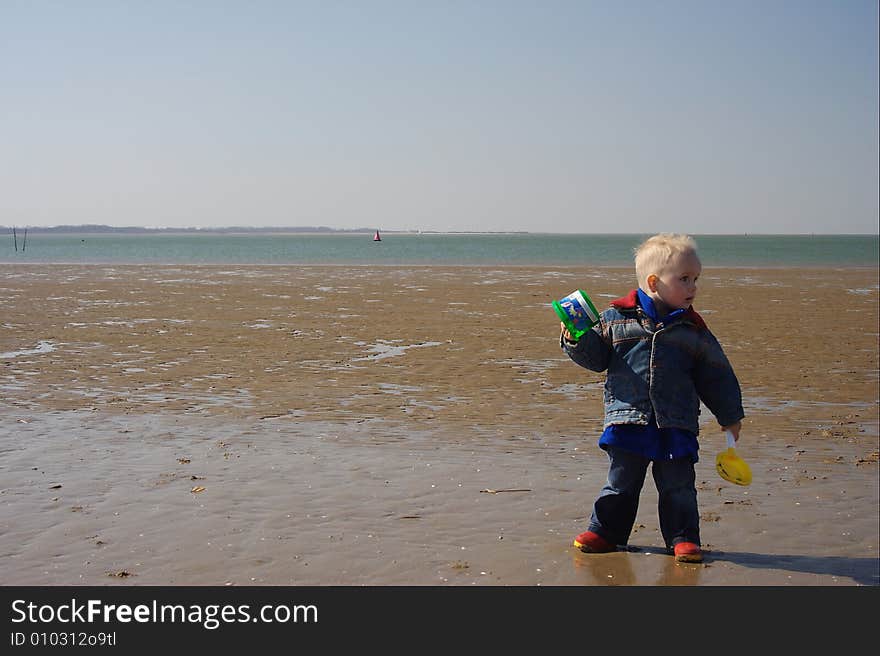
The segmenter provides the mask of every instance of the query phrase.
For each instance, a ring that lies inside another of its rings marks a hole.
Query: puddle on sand
[[[51,341],[45,340],[41,340],[34,349],[24,349],[4,353],[0,353],[0,359],[9,359],[25,355],[32,355],[52,352],[56,350],[55,346]]]
[[[425,342],[417,344],[407,345],[395,345],[387,342],[379,341],[381,342],[370,346],[368,350],[371,354],[367,356],[359,358],[355,358],[351,361],[379,360],[391,357],[402,356],[409,348],[417,348],[441,345],[441,342]],[[358,347],[364,343],[357,343]]]

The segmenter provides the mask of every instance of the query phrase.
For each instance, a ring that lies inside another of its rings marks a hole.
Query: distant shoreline
[[[38,234],[293,234],[318,234],[322,235],[341,234],[373,234],[378,229],[369,227],[363,227],[347,229],[322,226],[266,226],[250,227],[240,226],[218,227],[156,227],[134,226],[114,226],[99,224],[82,224],[76,225],[38,226],[0,225],[0,233],[27,232]],[[381,233],[400,235],[453,235],[457,234],[472,235],[566,235],[637,236],[650,234],[643,232],[595,232],[575,233],[544,231],[537,232],[518,230],[501,231],[459,230],[399,230],[378,228]],[[809,236],[823,237],[854,236],[879,237],[880,233],[832,233],[757,233],[689,233],[696,237],[705,236],[721,237],[726,236],[742,237]]]
[[[286,227],[273,226],[255,227],[232,226],[228,227],[119,227],[106,225],[85,224],[81,225],[33,226],[0,226],[0,232],[22,232],[26,231],[37,234],[211,234],[373,234],[377,228],[367,228],[339,229],[322,226]],[[429,230],[390,230],[380,229],[381,233],[394,234],[532,234],[526,231],[451,231]]]

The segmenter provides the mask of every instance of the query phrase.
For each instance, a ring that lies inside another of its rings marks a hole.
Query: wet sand
[[[580,286],[602,307],[634,286],[629,269],[514,267],[152,266],[0,265],[0,472],[0,583],[28,585],[800,585],[847,586],[880,584],[880,502],[878,495],[878,269],[705,269],[697,305],[740,375],[747,415],[738,452],[751,464],[755,482],[747,488],[725,483],[714,472],[714,458],[725,442],[711,415],[704,411],[698,480],[706,563],[677,565],[663,550],[656,519],[656,495],[649,477],[629,550],[586,556],[569,545],[586,524],[593,499],[604,481],[607,460],[596,444],[602,420],[602,376],[577,367],[557,348],[558,324],[548,302]]]

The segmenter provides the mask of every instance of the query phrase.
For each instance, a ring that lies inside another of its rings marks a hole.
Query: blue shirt
[[[629,424],[617,424],[608,426],[603,432],[599,441],[600,448],[611,446],[639,454],[652,461],[690,458],[694,463],[698,462],[698,441],[696,435],[683,429],[675,428],[658,428],[652,417],[651,423],[647,425]]]
[[[667,460],[679,458],[690,458],[694,463],[698,461],[698,442],[696,434],[680,428],[658,428],[653,414],[648,425],[628,424],[613,424],[604,429],[599,441],[599,445],[602,449],[611,446],[633,452],[652,460]],[[677,309],[662,318],[658,317],[655,305],[649,296],[640,289],[637,291],[640,307],[657,323],[666,323],[685,312],[685,309]]]

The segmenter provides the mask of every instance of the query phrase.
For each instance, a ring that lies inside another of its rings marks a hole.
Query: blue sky
[[[218,2],[0,0],[0,225],[106,224],[120,226],[287,226],[374,227],[387,230],[522,230],[538,232],[878,233],[878,4],[876,0],[520,1],[359,0]]]

